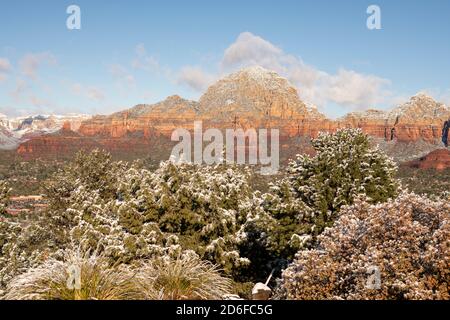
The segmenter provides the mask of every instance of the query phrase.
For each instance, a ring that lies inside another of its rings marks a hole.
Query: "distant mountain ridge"
[[[71,129],[77,131],[79,128],[82,122],[90,118],[91,116],[75,114],[71,114],[63,116],[57,115],[38,115],[23,117],[8,118],[8,117],[0,113],[0,150],[12,150],[18,147],[22,143],[36,137],[56,132],[61,129],[64,125],[66,123],[70,124]]]
[[[450,109],[445,105],[422,93],[412,97],[408,102],[388,111],[370,109],[362,112],[354,112],[336,120],[329,119],[318,111],[316,107],[301,100],[296,88],[287,80],[276,73],[260,67],[250,67],[231,74],[211,85],[198,101],[187,100],[175,95],[155,104],[141,104],[129,109],[106,116],[94,116],[82,122],[77,131],[83,141],[96,140],[95,144],[118,153],[128,153],[136,148],[146,150],[157,143],[158,139],[170,140],[171,133],[177,128],[193,129],[194,121],[202,120],[204,128],[212,127],[221,129],[230,128],[276,128],[280,130],[281,145],[288,151],[300,138],[316,137],[320,131],[333,132],[340,128],[360,128],[389,149],[400,159],[409,159],[406,153],[415,154],[414,145],[420,143],[420,154],[442,147],[444,122],[450,119]],[[39,140],[43,137],[37,137],[21,144],[17,150],[20,155],[28,157],[47,155],[46,144]],[[57,145],[67,143],[64,138],[53,135],[50,142],[52,150],[58,150]],[[402,154],[395,154],[395,148],[392,144],[402,143]]]

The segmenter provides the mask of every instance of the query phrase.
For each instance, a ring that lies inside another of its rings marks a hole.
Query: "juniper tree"
[[[364,195],[370,203],[384,202],[397,194],[398,185],[395,178],[396,166],[394,162],[376,147],[372,147],[368,137],[359,129],[343,129],[333,133],[321,133],[317,138],[312,140],[312,145],[315,150],[315,156],[299,155],[296,160],[291,161],[287,169],[287,177],[272,185],[269,193],[262,195],[261,206],[270,215],[251,223],[254,234],[259,234],[253,241],[264,244],[265,256],[265,262],[271,266],[282,266],[289,262],[300,248],[308,247],[325,228],[332,226],[342,206],[351,205],[357,196]]]

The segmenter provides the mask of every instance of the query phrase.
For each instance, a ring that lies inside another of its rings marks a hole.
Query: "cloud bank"
[[[302,99],[323,108],[330,103],[338,104],[352,110],[366,109],[386,100],[391,94],[389,90],[390,80],[373,75],[360,73],[342,68],[334,75],[307,64],[299,57],[285,52],[280,48],[261,37],[248,32],[243,32],[237,38],[224,52],[221,60],[216,67],[217,73],[213,75],[204,71],[198,67],[186,66],[180,70],[177,82],[188,86],[197,91],[202,91],[216,79],[226,74],[244,67],[258,65],[274,71],[287,78],[292,84],[296,86]]]

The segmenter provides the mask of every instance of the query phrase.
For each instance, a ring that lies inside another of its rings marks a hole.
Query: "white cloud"
[[[92,100],[102,100],[106,97],[105,96],[101,90],[95,87],[89,87],[87,90],[87,97]]]
[[[38,97],[35,95],[30,95],[29,99],[30,99],[31,104],[36,107],[42,108],[43,110],[47,110],[47,108],[53,106],[53,103],[52,103],[48,100]]]
[[[245,67],[257,65],[276,72],[285,77],[297,88],[302,99],[315,104],[323,108],[329,103],[338,104],[351,109],[365,109],[377,104],[391,99],[389,90],[390,80],[373,75],[360,73],[342,68],[335,74],[331,74],[305,63],[301,58],[284,52],[281,48],[262,38],[249,32],[243,32],[238,37],[224,52],[223,57],[217,67],[218,71],[216,75],[209,74],[196,67],[185,67],[181,69],[178,78],[178,83],[184,83],[197,90],[201,91],[215,79],[226,74]]]
[[[189,87],[197,91],[203,92],[212,82],[216,80],[216,76],[205,72],[199,67],[189,66],[184,66],[180,71],[177,77],[176,82],[179,84],[187,85]]]
[[[109,71],[112,76],[118,81],[121,87],[124,85],[131,87],[134,87],[136,82],[134,76],[130,73],[128,72],[127,68],[126,68],[119,64],[114,64],[109,67]]]
[[[105,99],[105,95],[102,90],[96,87],[92,86],[86,87],[81,84],[77,83],[73,84],[71,89],[74,94],[88,98],[89,100],[96,101],[100,101]]]
[[[135,50],[137,55],[141,57],[146,55],[147,53],[146,48],[145,50],[145,45],[142,43],[141,43],[137,45],[136,46]]]
[[[241,33],[236,41],[226,49],[221,64],[222,70],[230,70],[252,65],[258,65],[275,71],[289,79],[298,89],[301,97],[306,100],[322,107],[330,102],[335,103],[353,109],[365,109],[385,100],[391,93],[386,89],[390,84],[389,80],[373,75],[364,74],[342,68],[335,74],[330,74],[306,63],[298,57],[286,53],[280,48],[260,37],[248,32]]]
[[[154,56],[148,55],[147,51],[143,43],[136,45],[135,51],[136,53],[136,57],[132,62],[132,67],[136,69],[140,69],[151,72],[157,72],[160,70],[160,66],[159,62]]]
[[[0,82],[2,82],[6,80],[8,76],[9,71],[10,72],[12,68],[10,63],[8,59],[4,58],[0,58]]]
[[[263,67],[269,67],[272,69],[281,69],[280,59],[284,54],[282,50],[271,43],[258,36],[256,36],[249,32],[243,32],[238,37],[236,41],[225,50],[221,65],[226,69],[234,67],[241,67],[251,65],[259,65]]]
[[[355,106],[361,108],[366,108],[384,101],[386,96],[391,94],[384,88],[390,84],[390,81],[386,79],[381,78],[371,75],[364,75],[350,70],[340,69],[336,75],[328,75],[324,76],[323,88],[325,97],[341,105],[350,107]]]
[[[27,82],[20,78],[16,80],[16,82],[15,89],[11,92],[11,96],[17,101],[21,101],[22,97],[28,89],[29,88]]]
[[[56,65],[57,61],[56,58],[52,54],[48,52],[42,53],[29,53],[24,56],[19,62],[20,69],[22,74],[34,80],[38,79],[38,70],[42,64]]]

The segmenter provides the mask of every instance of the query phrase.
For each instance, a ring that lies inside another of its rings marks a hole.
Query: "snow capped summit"
[[[259,66],[251,66],[243,69],[226,76],[209,87],[205,94],[200,98],[199,105],[200,112],[213,115],[219,118],[229,118],[242,116],[260,119],[264,118],[277,119],[301,119],[309,116],[309,112],[313,112],[314,116],[320,115],[315,108],[308,108],[304,102],[300,100],[297,90],[287,79],[282,77],[275,72],[271,71]]]
[[[294,89],[296,91],[295,87],[285,78],[281,77],[278,73],[264,68],[260,66],[253,66],[244,68],[236,72],[231,74],[223,79],[222,81],[230,81],[251,82],[256,85],[258,85],[268,90],[290,90]]]
[[[21,143],[30,139],[30,138],[56,132],[62,128],[65,123],[70,123],[72,130],[77,130],[81,124],[81,122],[90,118],[90,116],[78,114],[58,115],[36,115],[24,117],[10,118],[2,114],[0,116],[0,150],[7,150],[14,149]]]
[[[266,87],[268,89],[280,89],[286,87],[290,87],[295,88],[287,79],[282,77],[274,71],[269,70],[264,68],[260,66],[252,66],[250,67],[244,68],[237,72],[230,75],[229,77],[235,79],[244,78],[248,78],[248,79],[257,83],[262,86]]]
[[[450,109],[442,103],[437,102],[430,96],[421,92],[411,97],[410,101],[398,106],[389,113],[389,119],[391,120],[398,121],[395,119],[415,120],[420,121],[428,119],[444,119],[450,117]]]

